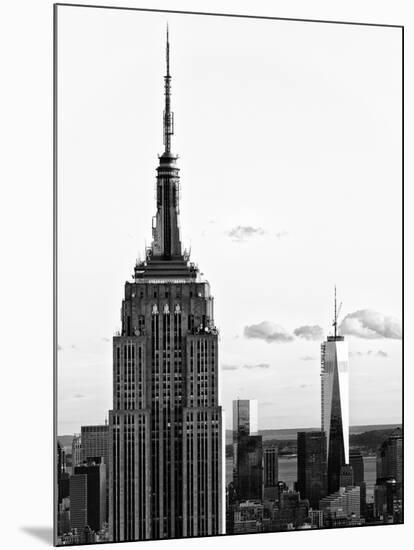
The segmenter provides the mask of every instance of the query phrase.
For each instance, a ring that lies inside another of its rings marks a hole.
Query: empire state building
[[[122,330],[113,339],[113,409],[109,411],[110,437],[109,481],[109,528],[111,541],[125,541],[220,534],[224,532],[225,516],[223,455],[224,451],[222,409],[219,403],[218,332],[214,324],[213,301],[208,281],[202,280],[199,270],[182,249],[179,228],[179,169],[176,163],[178,157],[172,153],[171,140],[174,130],[174,117],[171,108],[171,85],[169,43],[167,29],[165,92],[165,106],[163,116],[164,151],[159,158],[156,180],[156,215],[153,219],[153,240],[145,255],[145,260],[136,263],[133,282],[125,282],[125,292],[121,310]]]

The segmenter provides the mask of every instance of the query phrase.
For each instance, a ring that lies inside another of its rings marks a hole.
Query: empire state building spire
[[[164,78],[165,82],[165,108],[163,117],[164,137],[164,144],[166,153],[171,153],[171,137],[174,132],[174,114],[171,110],[171,83],[170,68],[169,35],[169,30],[167,24],[166,47],[166,74]]]
[[[195,265],[189,262],[188,254],[182,250],[179,226],[179,206],[180,184],[179,169],[176,164],[178,156],[171,152],[171,138],[174,133],[174,115],[171,109],[171,86],[169,29],[167,25],[166,42],[166,73],[164,77],[164,91],[165,101],[163,115],[163,131],[164,151],[159,157],[159,164],[157,168],[156,189],[157,211],[153,218],[152,231],[153,240],[150,248],[146,250],[146,258],[144,262],[139,262],[135,268],[135,279],[156,278],[163,279],[197,279],[198,271]]]

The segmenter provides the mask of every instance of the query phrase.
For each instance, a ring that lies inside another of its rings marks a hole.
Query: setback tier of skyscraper
[[[113,340],[113,408],[109,414],[110,435],[109,486],[109,525],[111,541],[120,541],[220,534],[225,531],[224,476],[224,451],[222,409],[219,403],[218,332],[214,324],[213,299],[208,282],[201,279],[200,272],[182,249],[179,230],[179,170],[176,163],[178,157],[171,152],[174,121],[170,105],[170,88],[169,43],[167,34],[167,69],[165,79],[165,107],[163,119],[165,150],[159,158],[156,189],[157,210],[153,226],[153,240],[144,260],[135,265],[134,282],[126,282],[122,309],[122,330]]]

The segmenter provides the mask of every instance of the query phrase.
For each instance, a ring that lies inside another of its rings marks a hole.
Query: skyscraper
[[[257,400],[238,399],[233,401],[233,478],[234,486],[237,492],[238,476],[238,459],[239,453],[238,448],[240,438],[243,436],[258,435],[258,405]]]
[[[233,401],[233,436],[236,441],[238,435],[258,435],[258,404],[257,400],[238,399]]]
[[[70,504],[71,526],[80,529],[88,525],[95,532],[99,531],[102,527],[105,520],[106,488],[106,468],[104,463],[90,461],[74,468],[74,474],[70,479]]]
[[[392,433],[380,446],[377,452],[377,479],[386,478],[394,478],[397,483],[402,482],[403,478],[403,437],[401,428],[397,428]]]
[[[375,489],[375,512],[378,517],[382,517],[386,520],[391,517],[393,522],[403,522],[403,434],[401,428],[397,428],[379,447],[377,453],[377,477]]]
[[[238,501],[251,500],[263,501],[263,492],[264,486],[263,481],[263,453],[262,436],[256,435],[240,435],[237,448],[237,476],[234,482],[237,498]]]
[[[297,489],[303,499],[308,499],[312,508],[317,508],[319,502],[327,493],[327,474],[326,451],[326,440],[325,433],[320,431],[312,432],[297,432]]]
[[[361,517],[367,517],[366,498],[366,488],[364,468],[364,462],[363,457],[360,450],[355,448],[349,450],[349,464],[352,468],[353,474],[353,486],[360,486],[360,509]]]
[[[352,466],[348,465],[344,465],[341,467],[340,474],[340,487],[345,487],[345,488],[354,486],[354,476]]]
[[[78,474],[70,476],[70,523],[71,529],[76,529],[80,530],[87,526],[88,521],[87,514],[87,508],[88,504],[87,500],[88,496],[87,485],[87,474]]]
[[[278,450],[277,446],[273,446],[264,448],[263,473],[264,495],[264,500],[270,500],[274,501],[278,499]]]
[[[74,468],[82,463],[82,440],[81,435],[77,435],[75,434],[72,441],[72,472],[74,472]]]
[[[353,470],[354,482],[354,486],[360,486],[364,481],[364,466],[363,457],[359,449],[351,449],[349,453],[349,463]]]
[[[111,540],[119,541],[222,534],[225,528],[224,453],[222,410],[219,404],[218,332],[214,324],[213,301],[208,281],[203,280],[197,267],[189,261],[189,254],[182,250],[179,229],[179,169],[176,164],[177,158],[171,151],[171,140],[174,130],[174,118],[171,109],[171,81],[168,32],[167,30],[165,92],[165,108],[163,117],[164,151],[159,158],[156,181],[156,215],[153,221],[153,240],[144,260],[136,263],[133,282],[126,282],[122,311],[122,332],[113,338],[113,408],[110,412],[109,525]]]
[[[81,442],[82,440],[81,450],[82,462],[88,461],[88,459],[99,457],[103,457],[105,464],[109,465],[109,426],[106,424],[100,425],[81,426]]]
[[[256,400],[233,400],[233,481],[237,500],[263,500],[263,453],[262,436],[258,435],[258,405]]]
[[[92,459],[101,458],[105,464],[106,472],[105,522],[108,518],[109,506],[109,426],[107,423],[102,425],[97,425],[81,426],[81,439],[82,443],[81,448],[82,463]]]
[[[333,493],[339,489],[341,467],[349,463],[349,391],[348,368],[348,348],[343,336],[337,334],[336,290],[335,293],[334,336],[328,336],[327,340],[321,344],[321,424],[326,436],[328,480],[328,494]]]
[[[69,496],[69,480],[70,476],[66,469],[66,454],[63,446],[57,441],[57,481],[58,485],[57,492],[57,505],[58,519],[62,501]],[[61,532],[58,528],[59,535]]]

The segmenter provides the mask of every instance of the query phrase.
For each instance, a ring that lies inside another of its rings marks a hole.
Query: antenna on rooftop
[[[334,331],[334,336],[336,339],[337,333],[337,322],[342,305],[342,301],[339,305],[337,309],[337,299],[336,286],[335,284],[334,291],[334,319],[333,323]]]

